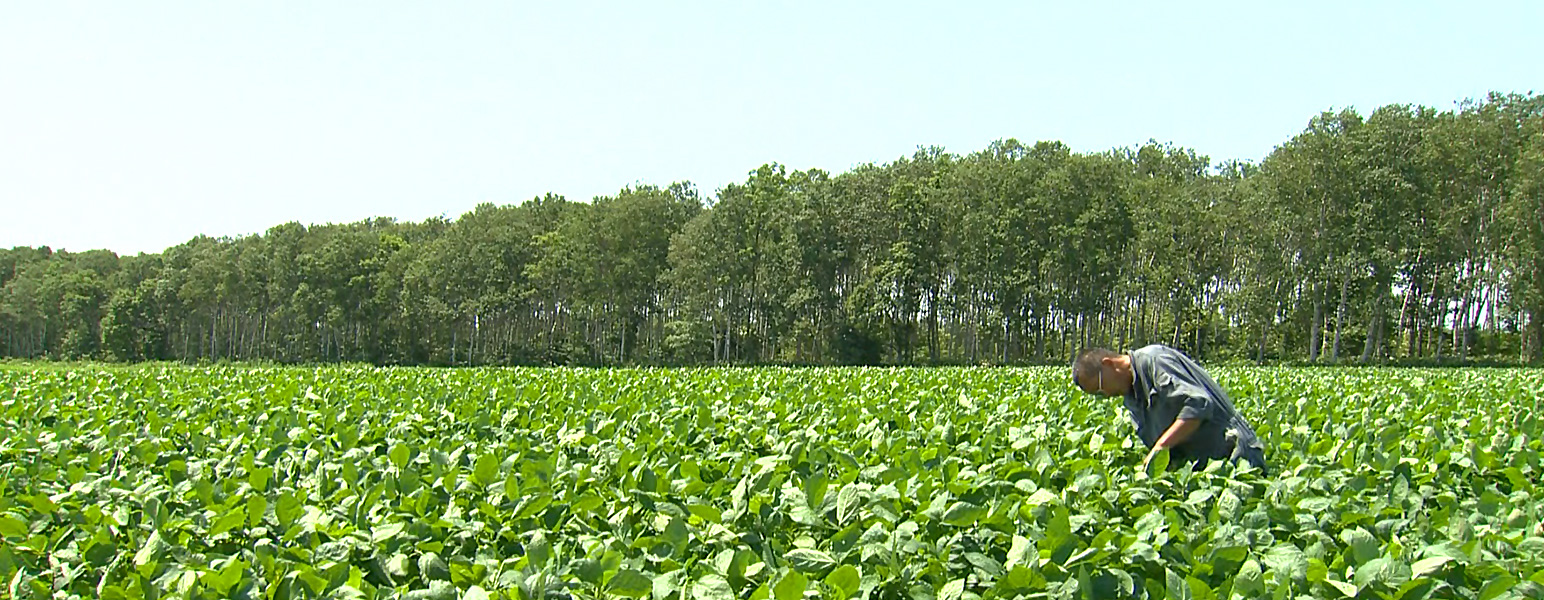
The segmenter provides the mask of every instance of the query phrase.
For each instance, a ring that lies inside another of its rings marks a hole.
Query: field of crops
[[[1140,469],[1143,451],[1117,401],[1084,396],[1071,386],[1066,369],[522,370],[145,368],[97,371],[7,369],[0,379],[0,598],[766,598],[1258,598],[1495,598],[1544,596],[1544,528],[1539,500],[1542,373],[1534,370],[1220,369],[1215,373],[1268,446],[1271,475],[1216,464],[1208,471]]]

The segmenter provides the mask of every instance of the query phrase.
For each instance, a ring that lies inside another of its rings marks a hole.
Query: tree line
[[[1208,360],[1346,362],[1471,360],[1540,361],[1544,352],[1544,95],[1496,94],[1443,111],[1410,104],[1323,112],[1257,164],[1233,160],[1214,164],[1191,149],[1156,143],[1092,153],[1075,152],[1062,143],[1003,140],[964,156],[929,147],[884,164],[867,164],[839,174],[767,164],[707,197],[689,183],[631,187],[582,203],[551,194],[512,206],[485,204],[458,218],[405,222],[381,218],[346,224],[283,224],[251,237],[196,238],[157,254],[52,251],[49,247],[0,249],[0,355],[28,359],[328,362],[431,365],[572,364],[1015,364],[1064,361],[1089,344],[1125,348],[1161,341]]]

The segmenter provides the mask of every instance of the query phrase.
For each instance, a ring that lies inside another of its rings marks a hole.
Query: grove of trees
[[[1066,361],[1081,346],[1168,343],[1204,359],[1343,363],[1389,361],[1539,361],[1544,358],[1544,95],[1495,94],[1445,110],[1405,105],[1324,112],[1258,164],[1210,159],[1167,143],[1081,154],[1058,142],[1001,141],[963,157],[934,148],[838,174],[766,164],[707,198],[689,183],[633,187],[584,203],[549,195],[511,206],[483,205],[459,218],[406,222],[383,219],[308,227],[291,222],[239,239],[199,237],[154,255],[54,251],[47,247],[0,249],[0,356],[26,359],[344,361],[384,364],[1013,364]]]

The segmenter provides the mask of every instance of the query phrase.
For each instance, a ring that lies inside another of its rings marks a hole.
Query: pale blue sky
[[[0,4],[0,244],[154,253],[198,235],[232,236],[259,233],[280,222],[348,222],[381,215],[412,221],[442,214],[454,218],[479,203],[513,204],[550,191],[583,201],[634,184],[691,180],[708,194],[768,161],[841,173],[860,163],[889,161],[930,144],[964,155],[1001,138],[1062,140],[1080,152],[1160,140],[1196,149],[1214,159],[1259,160],[1323,109],[1413,102],[1444,109],[1490,91],[1544,91],[1544,2],[760,2],[87,2],[19,1]]]

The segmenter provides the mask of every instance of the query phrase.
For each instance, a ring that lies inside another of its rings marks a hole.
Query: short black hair
[[[1106,358],[1112,358],[1120,355],[1115,352],[1105,348],[1095,347],[1080,351],[1073,363],[1073,383],[1077,386],[1080,379],[1096,374],[1102,367],[1102,361]]]

